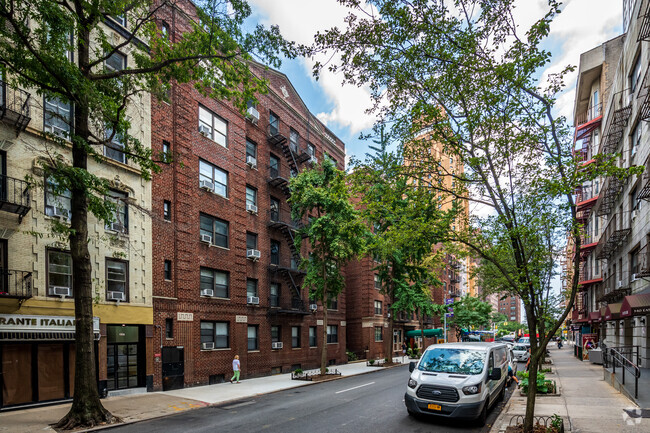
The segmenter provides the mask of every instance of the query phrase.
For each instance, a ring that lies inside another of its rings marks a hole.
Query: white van
[[[410,415],[435,415],[447,417],[477,419],[481,426],[485,424],[488,409],[497,401],[504,397],[508,367],[508,349],[505,344],[481,342],[451,343],[432,345],[428,347],[418,362],[411,362],[409,368],[411,373],[405,395],[405,404]]]

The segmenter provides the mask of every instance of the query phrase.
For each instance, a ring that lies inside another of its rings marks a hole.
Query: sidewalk
[[[617,391],[603,380],[603,366],[580,361],[574,357],[569,347],[561,350],[551,346],[551,357],[553,361],[554,374],[547,374],[548,379],[556,380],[560,391],[560,396],[538,396],[536,400],[535,416],[550,416],[557,414],[565,419],[565,432],[580,433],[623,432],[650,432],[650,419],[638,417],[634,418],[623,410],[629,409],[634,415],[638,409],[635,404]],[[526,397],[516,390],[491,428],[491,433],[504,432],[514,415],[525,415]]]
[[[111,397],[102,400],[103,405],[115,415],[121,418],[125,423],[129,423],[166,416],[211,405],[218,405],[244,398],[248,398],[263,394],[319,383],[291,379],[291,373],[243,380],[238,384],[225,383],[214,385],[187,388],[171,391]],[[50,426],[64,416],[69,409],[70,403],[12,411],[0,413],[0,432],[21,433],[31,433],[37,431],[54,432]],[[338,369],[345,377],[383,370],[381,367],[368,367],[364,361],[327,368]],[[396,357],[396,361],[402,360]]]

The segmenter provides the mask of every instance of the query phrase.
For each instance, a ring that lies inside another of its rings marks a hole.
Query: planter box
[[[519,433],[523,432],[524,415],[517,415],[512,417],[510,421],[510,425],[506,428],[505,433]],[[535,416],[534,419],[535,424],[542,426],[543,429],[547,429],[551,428],[553,418],[544,416]],[[546,430],[547,432],[564,433],[564,418],[562,418],[562,423],[558,430]]]
[[[561,394],[560,390],[555,380],[550,380],[553,384],[554,388],[554,392],[552,393],[543,393],[537,392],[536,395],[538,397],[547,397],[560,396]],[[523,388],[521,388],[520,393],[520,395],[526,397],[528,394],[524,392]]]

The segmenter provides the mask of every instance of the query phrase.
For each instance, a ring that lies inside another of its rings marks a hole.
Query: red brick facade
[[[255,123],[243,116],[229,104],[202,96],[190,85],[174,85],[171,94],[171,103],[152,102],[152,145],[154,153],[163,152],[163,143],[168,144],[175,161],[153,178],[153,265],[154,321],[163,347],[183,347],[184,386],[200,385],[229,378],[232,373],[231,362],[235,355],[241,356],[242,378],[290,371],[291,367],[312,368],[318,366],[323,342],[322,304],[315,313],[309,310],[308,290],[300,288],[301,274],[291,269],[292,252],[288,243],[290,219],[285,181],[290,177],[291,164],[301,170],[311,165],[306,156],[307,142],[316,148],[315,156],[320,160],[326,151],[343,168],[345,152],[344,145],[309,112],[285,75],[253,63],[254,73],[269,80],[269,93],[258,97],[259,120]],[[328,359],[344,363],[346,346],[345,317],[346,299],[343,293],[338,300],[338,309],[329,311],[328,325],[338,325],[338,344],[328,344]],[[227,172],[227,197],[199,188],[199,158]],[[228,247],[224,248],[202,242],[200,234],[200,213],[228,222]],[[201,267],[229,273],[228,297],[223,298],[200,296]],[[227,123],[227,148],[199,132],[199,104]],[[201,343],[201,321],[228,322],[228,348],[204,350]],[[279,134],[287,139],[285,143],[271,143],[268,132],[270,111],[279,117]],[[172,38],[179,38],[186,22],[170,13],[165,18]],[[256,262],[247,258],[247,233],[256,234],[260,258]],[[247,304],[247,279],[257,280],[259,305]],[[247,211],[246,186],[257,190],[257,214]],[[259,350],[248,350],[248,326],[257,325]],[[257,144],[256,167],[247,166],[246,140]],[[271,325],[280,326],[282,349],[271,350]],[[157,391],[162,388],[163,357],[156,358],[154,386]],[[271,308],[270,283],[280,283],[279,307]],[[289,152],[290,127],[300,135],[297,152]],[[279,266],[271,265],[271,241],[279,241]],[[292,348],[292,326],[300,327],[300,348]],[[317,347],[309,347],[309,327],[317,327]],[[270,155],[276,155],[280,162],[278,176],[270,170]],[[279,213],[271,217],[271,196],[280,201]],[[171,280],[165,279],[165,260],[171,261]],[[292,299],[299,290],[302,306],[292,305]],[[171,221],[164,218],[165,201],[170,205]],[[179,321],[178,313],[193,313],[183,317],[188,321]],[[172,320],[171,335],[168,339],[168,318]]]

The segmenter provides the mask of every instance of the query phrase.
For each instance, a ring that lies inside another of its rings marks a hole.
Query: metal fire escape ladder
[[[638,112],[639,120],[643,120],[647,121],[650,120],[650,93],[649,89],[650,81],[650,65],[648,65],[637,97],[638,108]],[[642,101],[639,105],[638,101]]]
[[[642,18],[642,20],[637,40],[638,42],[643,41],[650,41],[650,5],[649,3],[644,12],[639,12]]]
[[[602,143],[602,153],[609,154],[615,152],[624,134],[624,129],[627,125],[632,109],[630,94],[630,90],[626,89],[614,95],[613,107],[609,112],[605,128],[605,132]]]

